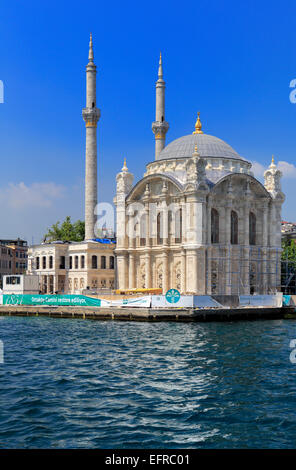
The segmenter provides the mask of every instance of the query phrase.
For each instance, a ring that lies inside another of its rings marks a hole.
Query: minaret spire
[[[89,63],[94,61],[93,46],[92,37],[92,33],[90,33],[89,49],[89,53],[88,60],[89,58]]]
[[[88,63],[86,67],[86,106],[83,110],[82,113],[86,128],[86,149],[85,172],[85,240],[95,238],[96,211],[97,199],[97,123],[100,117],[100,111],[96,106],[96,67],[94,63],[93,47],[92,38],[92,33],[90,35]]]
[[[159,65],[158,74],[158,78],[162,79],[163,78],[163,74],[162,59],[162,55],[160,51]]]
[[[169,128],[169,124],[165,120],[165,83],[163,79],[162,55],[160,51],[159,65],[158,72],[158,79],[156,83],[156,113],[155,120],[152,124],[152,130],[155,135],[155,159],[157,160],[160,153],[165,146],[165,140],[166,134]]]

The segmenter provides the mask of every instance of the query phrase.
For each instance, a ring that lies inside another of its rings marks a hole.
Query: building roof
[[[173,159],[178,158],[186,158],[191,157],[195,150],[195,146],[197,146],[197,151],[201,157],[228,158],[245,161],[232,147],[222,140],[216,137],[209,135],[199,133],[201,134],[191,134],[177,139],[168,144],[160,153],[157,160]]]

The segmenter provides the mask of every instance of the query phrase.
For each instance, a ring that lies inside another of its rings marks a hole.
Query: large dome
[[[195,150],[195,146],[197,146],[197,150],[201,157],[228,158],[239,160],[244,160],[233,148],[222,140],[216,137],[206,134],[201,133],[197,134],[192,134],[177,139],[168,144],[160,153],[157,160],[173,159],[178,158],[186,158],[191,157]]]

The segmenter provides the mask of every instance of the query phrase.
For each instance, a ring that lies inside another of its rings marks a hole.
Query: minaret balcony
[[[152,124],[152,130],[155,135],[155,139],[165,139],[166,134],[169,128],[169,126],[168,122],[164,121],[154,121]]]
[[[91,108],[90,108],[86,107],[88,108],[83,108],[82,113],[82,115],[86,125],[86,127],[96,127],[101,114],[99,109],[95,107]]]

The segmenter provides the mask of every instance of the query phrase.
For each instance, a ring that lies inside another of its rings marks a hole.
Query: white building
[[[155,160],[147,164],[143,178],[133,186],[133,176],[125,165],[117,176],[117,193],[114,201],[117,208],[117,245],[116,250],[119,288],[162,288],[164,293],[170,288],[176,288],[185,294],[242,294],[275,292],[280,286],[281,217],[281,208],[284,198],[280,183],[281,174],[273,160],[265,175],[264,187],[253,175],[251,163],[240,155],[229,145],[219,138],[203,133],[199,113],[193,132],[172,142],[165,146],[165,137],[169,127],[165,119],[165,83],[163,79],[162,61],[160,57],[158,77],[156,84],[156,119],[151,126],[155,136]]]
[[[4,275],[3,278],[3,294],[17,294],[21,295],[30,294],[32,295],[39,294],[39,277],[36,275]]]
[[[40,285],[40,292],[43,294],[81,294],[85,290],[115,289],[115,262],[114,251],[115,245],[111,243],[109,244],[92,241],[87,242],[63,243],[58,242],[54,243],[37,245],[30,248],[28,261],[29,267],[28,272],[39,275]]]

